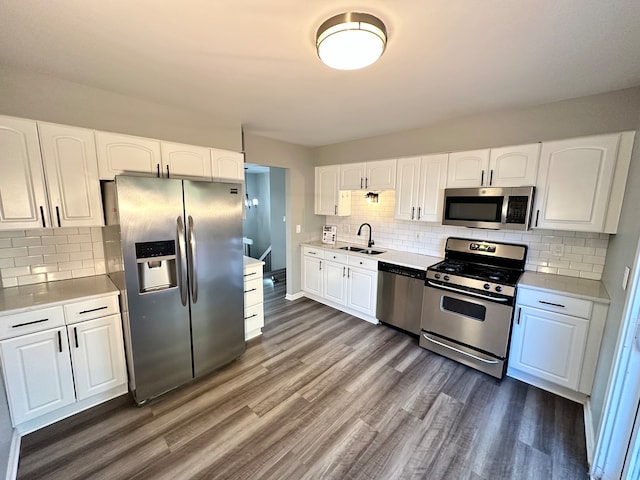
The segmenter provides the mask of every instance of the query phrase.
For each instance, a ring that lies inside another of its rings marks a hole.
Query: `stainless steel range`
[[[501,379],[505,371],[514,307],[516,284],[524,270],[527,249],[525,245],[491,242],[449,237],[445,247],[445,260],[427,269],[422,308],[420,346]]]

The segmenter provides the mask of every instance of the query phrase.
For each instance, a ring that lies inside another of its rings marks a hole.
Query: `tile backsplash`
[[[601,280],[609,239],[609,234],[534,229],[524,232],[504,230],[497,231],[457,227],[443,226],[438,223],[403,221],[394,218],[395,202],[395,191],[380,192],[379,203],[375,204],[368,203],[364,196],[364,192],[352,192],[352,215],[347,217],[326,217],[326,223],[338,226],[337,240],[365,245],[368,237],[368,228],[364,227],[362,236],[357,236],[358,227],[365,222],[371,224],[373,232],[372,237],[376,247],[387,248],[440,257],[444,255],[445,238],[452,236],[484,240],[519,243],[528,245],[526,270],[590,279]]]
[[[0,231],[0,275],[3,287],[9,287],[102,274],[106,272],[102,236],[102,228],[96,227],[88,228],[70,228],[40,229],[20,231]]]

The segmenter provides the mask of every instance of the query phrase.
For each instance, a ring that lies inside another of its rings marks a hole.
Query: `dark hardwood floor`
[[[285,280],[274,283],[265,279],[265,335],[250,342],[242,358],[204,379],[168,394],[161,399],[138,409],[125,396],[23,437],[18,474],[21,479],[399,479],[588,479],[581,406],[510,378],[500,381],[419,348],[415,339],[385,326],[375,326],[307,299],[284,301]]]

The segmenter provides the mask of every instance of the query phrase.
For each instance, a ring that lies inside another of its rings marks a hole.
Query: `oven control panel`
[[[470,243],[469,248],[472,251],[484,252],[491,253],[495,253],[496,251],[496,247],[497,246],[484,243]]]

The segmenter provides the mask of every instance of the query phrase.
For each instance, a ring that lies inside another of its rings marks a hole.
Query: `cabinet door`
[[[61,327],[56,329],[20,336],[0,342],[0,348],[7,393],[14,426],[75,402],[74,387],[66,328]]]
[[[303,273],[302,290],[320,296],[323,294],[323,277],[322,272],[323,260],[305,255],[303,258]]]
[[[348,270],[347,306],[353,309],[369,315],[375,316],[377,288],[377,271],[372,271],[354,267],[349,267]]]
[[[483,150],[478,150],[462,152],[457,152],[449,154],[449,162],[447,178],[447,188],[460,188],[488,186],[488,180],[489,150],[484,148]]]
[[[509,361],[511,367],[573,390],[577,390],[579,383],[589,324],[589,320],[526,307],[519,307],[519,320],[515,323],[513,328]]]
[[[379,190],[392,190],[396,188],[396,174],[397,162],[395,159],[370,162],[366,162],[365,189]]]
[[[161,158],[160,142],[156,140],[112,133],[96,131],[95,134],[97,149],[99,173],[101,180],[113,180],[116,174],[136,174],[160,176]]]
[[[442,218],[444,191],[446,181],[448,158],[448,154],[440,154],[423,157],[421,161],[418,198],[417,220],[433,222],[440,222]]]
[[[364,163],[356,163],[352,164],[344,164],[339,166],[340,176],[339,189],[344,190],[356,190],[365,188],[366,164]]]
[[[323,292],[325,298],[339,304],[346,304],[347,283],[346,272],[347,268],[346,265],[329,261],[325,261],[323,266],[324,276]]]
[[[126,374],[120,315],[109,316],[83,322],[68,327],[69,336],[76,390],[78,401],[127,383]]]
[[[338,179],[339,181],[340,167],[338,166],[315,167],[315,196],[314,213],[321,215],[335,215],[337,211]]]
[[[620,138],[619,134],[597,136],[543,143],[539,170],[535,212],[534,227],[561,230],[603,232],[604,227]]]
[[[221,180],[226,180],[243,183],[244,181],[244,154],[239,152],[235,152],[217,149],[211,149],[212,161],[212,175],[214,179]]]
[[[211,149],[203,147],[181,144],[165,142],[161,142],[162,175],[166,177],[202,180],[212,180],[212,172]]]
[[[491,149],[490,153],[489,172],[489,186],[502,187],[513,187],[535,185],[540,153],[540,143]]]
[[[420,180],[421,157],[400,158],[397,163],[397,187],[395,193],[396,204],[395,209],[395,218],[405,220],[417,220],[418,194]]]
[[[0,162],[3,166],[0,178],[0,228],[4,230],[20,230],[47,227],[51,227],[45,187],[44,174],[36,125],[35,121],[0,116]]]
[[[38,123],[39,136],[48,189],[49,201],[53,223],[56,227],[103,226],[104,222],[94,134],[92,130],[46,123]]]

